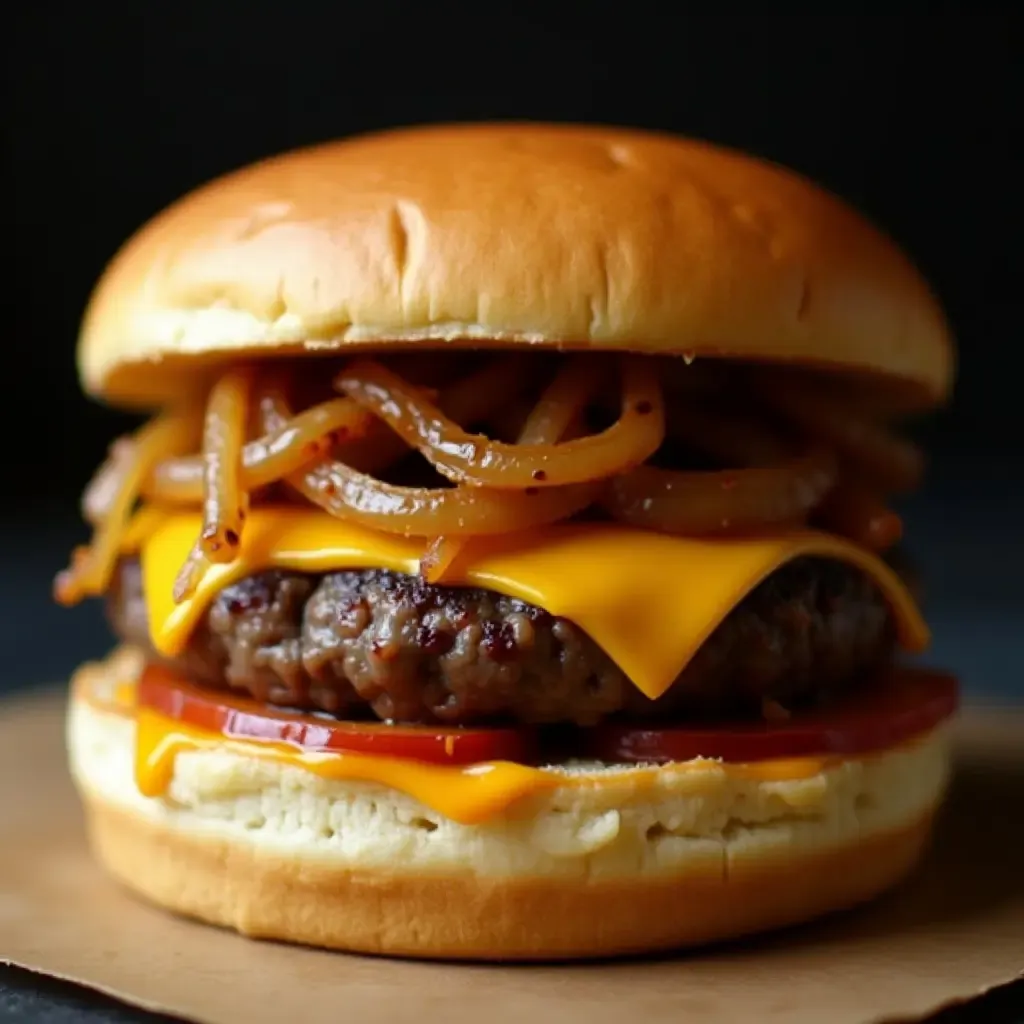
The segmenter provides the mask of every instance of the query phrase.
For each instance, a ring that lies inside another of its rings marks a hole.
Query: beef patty
[[[788,709],[819,701],[846,688],[890,657],[895,632],[883,597],[863,574],[839,563],[811,558],[790,562],[750,593],[718,627],[659,701],[644,697],[594,641],[577,626],[526,603],[485,590],[431,585],[416,577],[378,570],[342,571],[319,576],[280,571],[265,571],[225,588],[212,603],[181,656],[170,663],[198,682],[245,691],[261,702],[358,718],[373,715],[385,720],[458,724],[510,721],[591,725],[612,715],[653,719],[761,715],[766,698]],[[122,638],[151,650],[138,560],[121,561],[107,608],[114,628]]]

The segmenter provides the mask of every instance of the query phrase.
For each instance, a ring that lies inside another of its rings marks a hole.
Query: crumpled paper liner
[[[871,906],[767,938],[669,959],[563,966],[466,966],[353,957],[249,940],[170,916],[127,895],[93,866],[84,843],[81,815],[65,769],[62,694],[0,705],[0,960],[94,987],[132,1003],[210,1024],[275,1024],[282,1020],[403,1024],[443,1018],[449,1024],[535,1020],[619,1024],[624,1020],[706,1024],[774,1021],[842,1024],[913,1019],[954,1001],[975,995],[1024,973],[1024,710],[965,714],[958,725],[958,771],[932,854],[915,879]]]

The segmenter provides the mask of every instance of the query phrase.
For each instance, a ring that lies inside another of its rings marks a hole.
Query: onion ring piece
[[[599,380],[596,365],[579,357],[567,360],[527,416],[518,436],[518,443],[523,445],[556,443],[575,424],[593,395]],[[428,546],[420,562],[420,574],[428,583],[439,583],[464,548],[466,542],[461,538],[437,537]]]
[[[337,444],[366,434],[375,418],[349,399],[336,398],[304,410],[276,430],[246,444],[242,454],[241,486],[248,492],[271,484],[322,456]],[[204,468],[201,455],[164,460],[156,466],[143,488],[144,496],[150,500],[168,504],[190,504],[202,501]]]
[[[772,375],[763,380],[755,380],[754,388],[763,402],[805,432],[811,441],[829,443],[875,486],[886,492],[905,492],[913,490],[919,485],[924,473],[924,455],[915,444],[890,432],[885,426],[875,421],[849,401],[842,401],[829,389],[815,390],[780,375]]]
[[[519,492],[498,491],[482,488],[413,488],[390,485],[339,462],[327,460],[285,478],[291,488],[332,515],[384,532],[422,537],[492,535],[527,529],[564,519],[593,503],[598,491],[597,485],[581,485],[543,490],[535,489]],[[272,430],[290,415],[282,396],[267,391],[261,402],[264,430]]]
[[[709,472],[681,472],[643,466],[611,481],[602,502],[604,508],[616,519],[637,527],[669,533],[695,536],[750,532],[768,525],[797,525],[819,504],[835,483],[837,470],[834,458],[827,450],[816,450],[774,466]]]
[[[877,552],[884,552],[895,546],[902,539],[903,527],[901,516],[885,506],[883,502],[866,487],[843,480],[827,497],[815,515],[831,531],[846,537],[861,546]]]
[[[599,434],[558,444],[507,444],[467,433],[434,404],[422,398],[415,390],[385,367],[369,360],[359,360],[336,377],[335,386],[381,418],[412,447],[417,449],[442,475],[457,483],[503,490],[522,490],[532,487],[554,487],[591,482],[619,474],[643,463],[661,444],[664,437],[664,402],[654,367],[640,357],[624,359],[622,410],[618,422]]]
[[[440,408],[453,420],[465,423],[477,422],[506,408],[519,397],[532,377],[531,361],[518,352],[497,357],[443,389],[439,399]],[[366,473],[380,472],[390,467],[410,450],[408,444],[382,421],[374,417],[366,436],[343,447],[336,453],[346,464]]]
[[[176,576],[173,584],[172,595],[175,602],[179,604],[183,601],[192,596],[209,564],[209,560],[205,555],[198,539],[190,551],[184,564]]]
[[[58,575],[54,584],[54,596],[58,603],[70,606],[85,597],[103,595],[109,586],[120,549],[121,540],[139,496],[141,482],[156,462],[169,454],[186,450],[198,441],[200,419],[196,412],[186,410],[159,416],[143,426],[129,439],[124,439],[112,446],[110,460],[98,472],[89,490],[93,495],[85,500],[97,522],[90,545],[74,550],[70,567]],[[94,487],[103,493],[97,496]]]
[[[203,443],[203,522],[200,535],[200,546],[205,557],[212,562],[227,563],[236,558],[248,498],[241,481],[242,455],[249,412],[249,399],[252,383],[252,371],[244,369],[225,374],[211,388],[204,420]]]
[[[770,466],[781,462],[792,455],[792,445],[787,445],[766,425],[739,413],[713,412],[689,402],[677,402],[667,410],[668,435],[691,448],[729,465],[748,466]]]

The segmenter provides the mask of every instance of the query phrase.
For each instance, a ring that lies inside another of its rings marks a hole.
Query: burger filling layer
[[[781,567],[733,609],[657,701],[645,697],[593,639],[571,622],[522,601],[481,589],[430,584],[419,577],[376,569],[313,574],[271,570],[249,576],[219,592],[172,666],[197,682],[246,693],[260,701],[296,709],[324,711],[348,718],[375,718],[410,723],[482,724],[504,722],[593,724],[610,717],[668,720],[767,716],[818,705],[842,693],[890,660],[896,637],[888,605],[875,585],[856,568],[823,558],[800,558]],[[138,559],[120,561],[108,602],[110,619],[121,638],[153,652]]]
[[[536,354],[482,349],[235,366],[115,444],[82,502],[95,534],[55,583],[59,601],[106,596],[117,633],[192,682],[276,707],[412,725],[599,724],[774,718],[837,700],[888,663],[896,643],[913,652],[927,644],[927,630],[910,596],[883,560],[903,534],[889,497],[916,488],[924,466],[921,451],[894,430],[899,406],[883,387],[808,370],[608,353]]]

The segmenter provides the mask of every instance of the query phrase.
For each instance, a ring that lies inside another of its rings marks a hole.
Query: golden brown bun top
[[[414,128],[359,137],[283,155],[220,178],[179,201],[143,228],[116,256],[98,286],[84,318],[78,364],[88,392],[129,405],[167,400],[193,384],[205,367],[230,359],[412,342],[436,347],[470,343],[553,346],[797,362],[872,373],[906,383],[923,403],[937,402],[948,394],[954,371],[953,347],[943,313],[917,271],[889,240],[841,202],[793,173],[733,152],[674,137],[617,128],[506,124]]]

